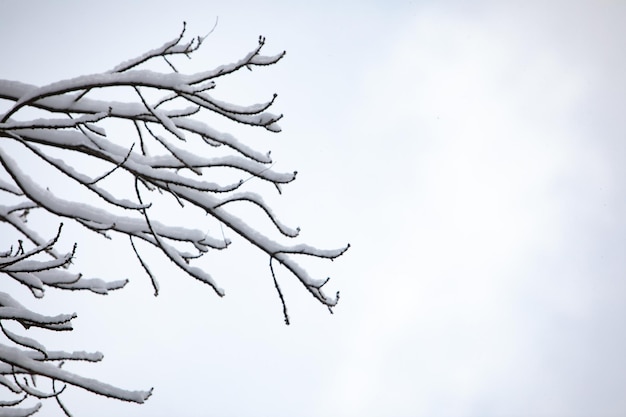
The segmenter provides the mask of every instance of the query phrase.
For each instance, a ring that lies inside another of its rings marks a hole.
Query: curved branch
[[[240,201],[244,201],[249,202],[255,205],[265,212],[276,228],[284,235],[291,238],[297,237],[300,231],[299,227],[295,229],[289,227],[281,223],[273,212],[266,204],[263,200],[262,197],[254,193],[247,192],[245,193],[239,193],[231,196],[223,200],[212,208],[217,209],[229,203]]]

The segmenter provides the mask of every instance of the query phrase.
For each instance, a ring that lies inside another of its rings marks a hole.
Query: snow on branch
[[[225,249],[230,243],[221,230],[211,231],[206,224],[186,227],[182,216],[169,216],[165,222],[156,215],[163,201],[160,195],[170,196],[184,210],[193,207],[222,224],[269,257],[270,275],[280,298],[286,323],[290,322],[284,296],[274,273],[278,264],[297,279],[314,298],[330,309],[338,302],[339,293],[329,297],[322,289],[329,280],[312,277],[297,261],[299,255],[332,260],[342,255],[350,245],[326,251],[303,243],[290,243],[301,231],[282,222],[263,195],[267,183],[278,189],[296,178],[296,172],[276,172],[269,152],[262,152],[205,123],[209,115],[275,133],[281,130],[278,124],[283,115],[270,112],[278,95],[259,103],[241,105],[218,99],[208,91],[217,89],[219,79],[240,70],[276,64],[285,54],[262,55],[266,38],[259,37],[257,45],[237,61],[192,74],[179,73],[174,61],[178,56],[190,57],[199,49],[206,36],[184,41],[185,25],[178,36],[160,46],[102,73],[82,76],[39,86],[0,79],[0,98],[12,103],[0,119],[0,224],[22,236],[9,248],[0,248],[0,275],[26,287],[37,298],[42,298],[49,288],[90,291],[101,295],[125,286],[127,279],[108,281],[72,271],[76,245],[66,252],[58,248],[64,222],[73,222],[110,240],[118,235],[128,236],[134,254],[158,294],[159,284],[140,245],[152,246],[185,274],[209,285],[220,297],[225,293],[214,278],[195,261],[209,251]],[[27,406],[24,400],[54,398],[64,413],[70,415],[59,396],[68,384],[108,397],[140,403],[148,399],[151,391],[128,391],[60,369],[64,361],[101,361],[102,353],[52,352],[34,339],[10,329],[10,325],[54,331],[70,331],[75,314],[42,315],[21,304],[8,293],[0,292],[0,327],[7,341],[16,346],[0,344],[0,389],[7,389],[15,398],[0,403],[0,415],[32,415],[41,405]],[[34,167],[20,162],[18,148],[61,177],[66,185],[87,193],[57,194],[31,175]],[[236,215],[233,209],[244,206],[262,213],[279,240],[259,231],[263,226]],[[27,221],[31,212],[47,216],[49,224],[58,224],[57,232],[51,236]],[[100,90],[120,93],[120,101],[98,99],[95,93]],[[154,71],[153,61],[164,60],[172,72]],[[35,375],[51,382],[48,391],[34,384]],[[48,116],[29,120],[27,116],[33,108]],[[125,134],[110,127],[127,125]],[[76,164],[77,154],[90,164]]]

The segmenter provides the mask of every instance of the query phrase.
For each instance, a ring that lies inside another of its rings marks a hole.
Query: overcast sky
[[[206,34],[219,16],[218,26],[186,69],[196,71],[234,61],[255,47],[259,35],[267,36],[266,53],[288,50],[286,58],[274,67],[255,69],[240,85],[230,84],[223,97],[242,104],[260,101],[278,92],[275,111],[284,113],[281,134],[261,139],[261,150],[271,149],[278,170],[299,170],[298,180],[287,187],[276,209],[291,224],[300,225],[305,241],[326,248],[352,243],[350,251],[336,262],[315,264],[314,271],[333,276],[329,285],[343,296],[332,316],[285,273],[280,274],[293,325],[285,326],[265,258],[239,242],[206,265],[228,294],[224,299],[167,264],[158,267],[162,289],[157,299],[123,239],[103,257],[97,240],[78,249],[76,264],[109,279],[131,276],[129,287],[107,297],[51,292],[35,305],[41,312],[78,312],[74,333],[51,338],[51,348],[103,351],[106,359],[101,364],[68,367],[129,389],[155,388],[154,395],[142,406],[102,399],[78,390],[67,392],[64,401],[75,416],[493,416],[622,416],[626,414],[626,256],[626,163],[626,56],[624,51],[626,3],[615,0],[582,1],[421,2],[417,1],[311,2],[304,7],[293,2],[86,2],[3,1],[0,16],[0,37],[3,41],[0,77],[38,84],[109,69],[176,36],[185,20],[190,35]],[[52,402],[38,416],[59,415]],[[0,236],[0,249],[12,245]]]

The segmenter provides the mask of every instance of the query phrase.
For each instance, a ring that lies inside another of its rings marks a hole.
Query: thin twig
[[[283,308],[283,312],[284,318],[286,325],[289,325],[290,323],[289,317],[285,300],[280,287],[277,281],[274,271],[272,262],[274,257],[270,256],[270,259],[269,264],[274,284],[281,302]]]

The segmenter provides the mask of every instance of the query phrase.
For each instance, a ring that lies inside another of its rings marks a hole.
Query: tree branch
[[[254,190],[261,183],[248,180],[256,178],[277,188],[294,180],[297,172],[275,172],[270,154],[253,148],[227,132],[218,131],[202,121],[208,115],[273,132],[280,132],[279,121],[283,115],[270,112],[278,95],[260,103],[244,105],[219,100],[212,94],[221,78],[238,71],[276,64],[286,54],[260,55],[266,40],[260,36],[257,45],[237,61],[193,74],[178,72],[178,56],[190,57],[197,52],[206,36],[184,41],[186,24],[174,39],[102,73],[76,77],[39,87],[14,81],[0,80],[0,98],[12,102],[0,120],[0,161],[5,179],[0,178],[0,193],[8,199],[0,207],[0,220],[20,235],[17,247],[0,253],[0,274],[27,287],[35,297],[42,298],[47,287],[71,290],[88,290],[102,295],[123,287],[129,280],[105,281],[99,278],[85,278],[81,272],[72,272],[76,246],[67,254],[57,250],[63,222],[74,221],[90,231],[111,239],[123,234],[128,237],[134,254],[151,281],[156,296],[159,292],[159,284],[150,267],[150,262],[140,255],[134,239],[149,243],[187,275],[209,285],[220,297],[225,293],[209,273],[194,263],[211,249],[225,249],[230,243],[221,232],[208,235],[206,226],[183,227],[187,211],[160,217],[161,197],[152,192],[173,196],[182,211],[194,207],[233,231],[254,247],[269,256],[271,275],[282,306],[285,324],[290,322],[285,299],[275,274],[274,262],[284,267],[317,300],[330,309],[338,302],[339,294],[327,296],[322,289],[329,279],[315,279],[295,261],[299,255],[331,260],[341,256],[350,246],[328,250],[300,243],[288,243],[298,237],[300,229],[286,226],[258,191]],[[65,371],[58,362],[65,360],[101,361],[100,353],[50,351],[33,338],[12,331],[3,323],[10,321],[19,323],[27,330],[33,327],[54,331],[71,331],[74,314],[43,315],[30,310],[6,293],[0,292],[0,328],[13,347],[0,344],[0,384],[24,398],[54,399],[65,414],[71,415],[59,398],[67,383],[101,395],[138,403],[144,402],[153,391],[128,391]],[[68,187],[68,197],[61,197],[46,187],[49,178],[32,178],[38,172],[20,163],[3,143],[17,142],[47,165]],[[245,202],[265,215],[280,234],[278,242],[263,234],[252,219],[240,219],[231,210],[236,202]],[[34,209],[50,224],[60,224],[52,240],[41,237],[35,222],[27,224],[27,214]],[[96,89],[119,91],[119,86],[133,93],[131,102],[98,100],[88,96]],[[6,405],[13,415],[29,415],[39,411],[40,403],[31,408],[16,408],[23,400],[15,400]],[[164,73],[145,69],[145,64],[162,59],[172,71]],[[49,113],[49,117],[17,121],[16,114],[26,115],[33,109]],[[79,154],[99,169],[99,174],[72,162],[74,154]],[[53,382],[49,393],[34,386],[36,374]],[[235,182],[216,182],[217,174],[226,171],[235,176]],[[97,195],[96,205],[69,186]],[[128,126],[131,138],[109,128],[121,124]],[[34,384],[18,381],[17,376],[30,377]],[[63,387],[57,390],[54,382],[63,382]],[[135,192],[128,199],[124,192]],[[13,381],[2,375],[13,375]]]

